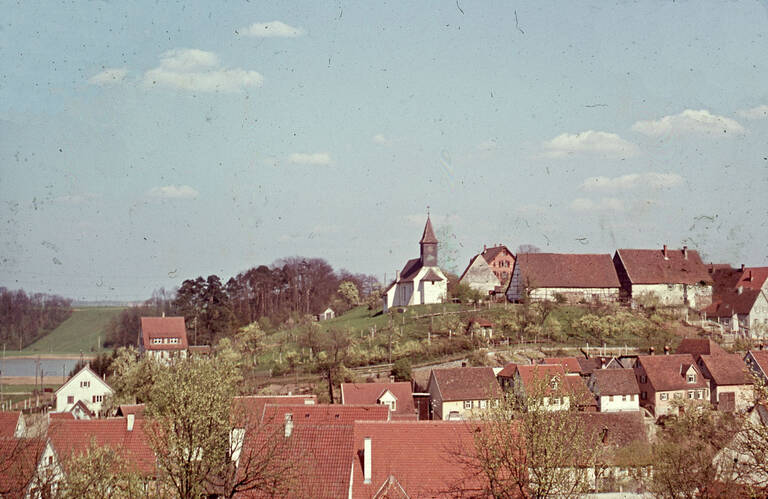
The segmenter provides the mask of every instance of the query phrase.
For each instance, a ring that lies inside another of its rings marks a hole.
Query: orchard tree
[[[131,468],[128,461],[118,451],[108,446],[99,446],[91,442],[83,455],[64,457],[61,464],[65,472],[63,481],[58,484],[57,496],[62,498],[107,499],[114,497],[127,498],[133,498],[154,497],[159,495],[157,490],[150,490],[145,487],[148,477],[143,476],[136,470]]]

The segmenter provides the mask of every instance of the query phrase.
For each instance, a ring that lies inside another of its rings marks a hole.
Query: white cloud
[[[262,85],[264,79],[260,73],[239,68],[222,68],[215,53],[196,49],[174,49],[161,54],[160,66],[144,73],[144,84],[148,86],[162,86],[186,90],[204,92],[240,92],[249,87],[258,87]]]
[[[492,138],[485,141],[484,141],[477,145],[477,149],[478,149],[482,151],[491,151],[496,149],[498,145],[496,139]]]
[[[560,158],[576,154],[582,154],[597,155],[612,158],[619,158],[633,156],[640,152],[635,144],[623,139],[618,134],[589,130],[576,134],[565,133],[543,143],[544,150],[543,155],[550,158]]]
[[[199,194],[197,190],[187,185],[170,185],[166,186],[160,186],[151,188],[148,192],[148,195],[159,198],[172,199],[187,199],[196,197]]]
[[[724,135],[745,132],[744,127],[735,120],[725,117],[711,114],[708,110],[695,110],[687,109],[679,114],[666,116],[656,120],[638,121],[631,127],[635,131],[644,134],[654,136],[678,133],[701,133],[717,135]]]
[[[256,37],[288,37],[292,38],[304,35],[305,31],[301,28],[293,27],[280,21],[271,21],[273,22],[261,23],[254,23],[247,27],[241,28],[236,31],[243,36]]]
[[[382,134],[377,134],[373,136],[372,141],[376,144],[383,145],[387,146],[392,144],[392,140],[388,138]]]
[[[620,199],[614,198],[603,198],[597,201],[585,198],[575,198],[571,204],[571,210],[583,212],[606,211],[624,211],[624,204]]]
[[[89,83],[102,86],[107,85],[119,84],[124,80],[128,72],[127,68],[108,68],[88,79]]]
[[[293,164],[312,165],[330,165],[332,161],[330,155],[327,153],[321,152],[323,153],[293,153],[288,157],[288,161]]]
[[[671,173],[646,172],[648,173],[636,173],[615,177],[608,177],[600,176],[587,178],[581,185],[581,189],[588,191],[615,191],[635,189],[640,187],[663,188],[669,188],[681,184],[683,179],[680,175]]]
[[[743,117],[747,119],[768,119],[768,105],[761,105],[756,107],[749,109],[739,111],[738,114]]]

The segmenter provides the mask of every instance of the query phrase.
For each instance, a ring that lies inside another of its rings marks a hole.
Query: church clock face
[[[435,250],[434,246],[429,246],[425,246],[424,251],[425,258],[424,259],[427,266],[436,266],[436,259]]]

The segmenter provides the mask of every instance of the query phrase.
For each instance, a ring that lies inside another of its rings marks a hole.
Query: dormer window
[[[559,386],[559,378],[556,376],[552,378],[552,379],[550,382],[550,386],[553,390],[557,390]]]
[[[695,373],[688,373],[687,376],[687,383],[692,384],[692,383],[696,383],[697,379],[697,377]]]

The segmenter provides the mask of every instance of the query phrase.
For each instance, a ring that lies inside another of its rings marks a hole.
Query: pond
[[[22,358],[7,358],[0,361],[0,370],[3,377],[8,376],[34,376],[42,371],[44,378],[50,377],[54,378],[58,381],[68,374],[74,367],[79,359],[72,358],[62,359],[44,359]],[[39,361],[39,367],[36,372],[36,366]]]

